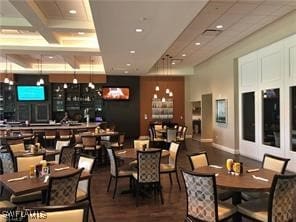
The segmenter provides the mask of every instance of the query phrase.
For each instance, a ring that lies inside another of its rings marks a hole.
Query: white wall
[[[201,94],[213,93],[213,118],[214,144],[218,147],[234,153],[234,149],[238,149],[238,133],[237,114],[238,110],[237,105],[238,100],[237,81],[237,58],[284,38],[296,33],[296,12],[294,11],[273,23],[258,31],[239,42],[231,46],[204,62],[194,67],[194,75],[186,77],[185,86],[190,93],[186,99],[186,101],[196,101],[201,100]],[[215,100],[219,98],[224,98],[228,99],[228,123],[226,127],[217,126],[214,120],[215,116]],[[191,126],[191,115],[186,115],[186,125]]]

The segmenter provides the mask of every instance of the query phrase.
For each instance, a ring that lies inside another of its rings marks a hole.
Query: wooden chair
[[[123,149],[125,138],[125,134],[122,134],[122,133],[118,135],[118,139],[117,142],[111,143],[111,147],[117,149]]]
[[[76,157],[76,152],[75,147],[67,146],[63,146],[61,150],[61,151],[59,159],[59,164],[64,164],[69,166],[74,167],[76,162],[75,163]]]
[[[115,198],[117,187],[117,182],[118,178],[131,178],[132,174],[132,171],[124,171],[119,169],[118,166],[114,150],[113,149],[109,147],[108,149],[107,147],[107,152],[109,157],[110,163],[110,177],[108,185],[107,192],[109,192],[112,179],[115,179],[115,185],[113,193],[113,199]]]
[[[263,198],[251,200],[238,205],[237,208],[239,213],[249,218],[254,219],[257,221],[262,221],[273,222],[277,221],[286,222],[295,221],[296,215],[295,207],[296,191],[296,174],[291,175],[275,175],[273,179],[271,190],[268,198]]]
[[[149,148],[150,141],[148,140],[134,140],[134,149],[138,151],[143,151],[145,149]],[[131,169],[135,169],[137,165],[137,160],[132,160],[134,161],[129,162],[129,166]]]
[[[83,135],[82,137],[82,141],[83,147],[81,151],[84,152],[92,152],[96,159],[98,163],[98,166],[100,163],[100,159],[101,153],[99,153],[102,149],[103,148],[99,145],[97,143],[96,137],[92,135]]]
[[[198,170],[198,168],[206,166],[210,165],[209,164],[208,157],[206,152],[198,152],[200,153],[196,153],[189,155],[188,156],[192,170]],[[227,190],[219,189],[217,189],[217,195],[219,200],[223,201],[228,199],[232,197],[232,192]]]
[[[42,221],[47,222],[55,222],[59,221],[68,222],[88,222],[88,219],[89,203],[86,201],[82,202],[69,205],[59,206],[50,206],[36,207],[28,208],[27,207],[26,212],[38,212],[36,217],[30,217],[30,215],[27,219],[28,222],[38,222]],[[38,215],[46,217],[41,219],[37,216],[40,216]]]
[[[156,150],[154,151],[138,151],[137,154],[137,172],[132,172],[132,176],[135,182],[136,188],[136,206],[138,206],[138,200],[140,188],[140,186],[147,184],[152,185],[154,189],[154,193],[156,196],[156,191],[159,191],[162,205],[163,203],[163,198],[161,185],[160,180],[160,166],[161,150]]]
[[[167,143],[176,142],[177,138],[177,130],[174,128],[168,128],[167,130],[167,134],[166,141]]]
[[[160,173],[163,174],[169,174],[170,182],[172,185],[172,179],[171,174],[174,173],[176,174],[176,177],[179,188],[180,191],[181,189],[181,188],[178,176],[177,169],[177,162],[180,148],[179,150],[179,146],[181,146],[177,143],[173,142],[170,144],[169,153],[170,151],[169,160],[168,164],[160,164]]]
[[[186,138],[187,128],[188,127],[184,126],[182,128],[182,133],[178,136],[177,137],[177,141],[181,143],[184,147],[185,151],[186,149]]]
[[[290,159],[280,157],[269,154],[264,154],[263,160],[262,163],[262,168],[274,171],[280,174],[284,174],[288,163]],[[244,200],[248,200],[260,198],[264,198],[268,197],[269,193],[270,192],[261,193],[263,192],[242,192],[242,197]]]
[[[34,142],[35,136],[32,129],[21,129],[20,132],[23,137],[24,143],[27,144],[33,144]]]
[[[56,134],[57,134],[55,129],[46,129],[44,132],[43,141],[44,139],[45,145],[46,147],[50,147],[49,146],[53,147],[54,143],[54,142],[56,139]]]
[[[79,181],[78,186],[76,198],[77,203],[78,202],[82,202],[86,200],[88,200],[90,209],[91,210],[92,218],[94,222],[96,221],[93,208],[91,202],[91,192],[90,194],[91,178],[93,177],[82,180]],[[83,168],[83,171],[87,172],[91,174],[93,170],[95,160],[93,157],[84,155],[81,155],[79,158],[77,167],[78,169]]]
[[[68,129],[59,129],[58,132],[59,138],[63,140],[64,139],[69,140],[67,139],[71,139],[73,134],[72,135],[72,130]]]
[[[183,177],[185,185],[186,190],[187,206],[187,210],[185,220],[189,222],[196,221],[215,221],[215,222],[224,220],[230,217],[236,213],[236,208],[231,204],[223,202],[224,203],[218,203],[217,198],[216,183],[216,179],[214,174],[200,174],[189,171],[181,170]]]
[[[52,206],[64,205],[75,204],[76,200],[78,183],[80,178],[80,176],[83,170],[83,168],[76,170],[75,172],[60,176],[50,176],[49,179],[49,183],[47,195],[47,200],[46,204]]]
[[[57,140],[55,146],[55,150],[60,151],[62,150],[62,147],[67,146],[69,146],[70,142],[70,140]],[[60,159],[60,154],[56,154],[55,157],[56,164],[57,163],[59,163]]]

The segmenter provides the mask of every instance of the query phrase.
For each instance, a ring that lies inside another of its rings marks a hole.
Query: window
[[[296,151],[296,86],[292,86],[290,91],[291,99],[291,106],[290,104],[291,110],[291,132],[290,136],[291,140],[291,149],[292,151]]]
[[[242,135],[244,140],[255,142],[255,98],[254,100],[255,93],[253,92],[242,93]]]
[[[278,89],[267,89],[262,91],[263,108],[262,112],[263,126],[263,144],[276,147],[280,147],[280,90]]]

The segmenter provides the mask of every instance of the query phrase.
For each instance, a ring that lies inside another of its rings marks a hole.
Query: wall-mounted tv
[[[34,86],[21,85],[17,86],[17,100],[20,101],[28,102],[31,101],[44,101],[46,100],[45,95],[45,87],[43,86]]]
[[[105,100],[129,100],[130,94],[130,89],[127,87],[103,87],[102,90],[102,98]]]

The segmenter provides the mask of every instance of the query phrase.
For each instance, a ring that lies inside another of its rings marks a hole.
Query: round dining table
[[[254,172],[247,172],[250,168],[245,169],[243,173],[237,176],[227,172],[226,168],[215,165],[210,165],[195,169],[194,172],[198,173],[211,174],[215,174],[216,182],[216,186],[223,189],[232,191],[232,204],[235,205],[240,204],[242,199],[241,196],[241,192],[265,192],[269,191],[272,185],[273,177],[277,172],[270,170],[262,168],[254,170]],[[234,221],[241,221],[240,215],[235,215]]]
[[[139,151],[134,148],[128,148],[126,149],[119,150],[115,152],[116,157],[123,159],[137,159],[137,151]],[[162,150],[161,155],[161,157],[166,157],[170,155],[168,154],[170,154],[168,150]],[[159,148],[148,148],[145,150],[149,151],[160,150]]]

